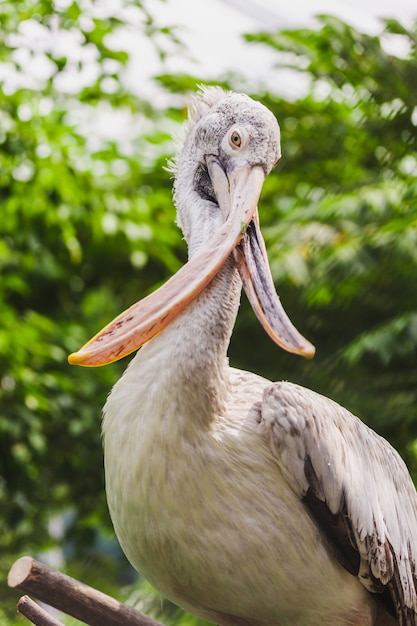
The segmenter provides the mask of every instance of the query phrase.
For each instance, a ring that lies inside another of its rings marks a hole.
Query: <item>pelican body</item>
[[[114,388],[105,404],[103,426],[107,499],[114,527],[121,546],[133,566],[167,598],[194,614],[221,626],[416,626],[417,496],[407,469],[395,450],[351,413],[325,397],[288,382],[275,383],[229,366],[227,351],[238,310],[242,283],[255,312],[271,338],[286,350],[311,357],[315,350],[290,323],[274,290],[258,220],[257,203],[264,178],[281,157],[278,122],[266,108],[246,96],[210,87],[196,96],[176,163],[175,198],[178,222],[189,245],[189,262],[161,288],[126,311],[70,358],[70,362],[85,365],[100,365],[128,354],[143,344]]]

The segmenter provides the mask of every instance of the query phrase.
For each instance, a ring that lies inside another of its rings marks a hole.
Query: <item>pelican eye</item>
[[[230,135],[229,141],[231,146],[234,148],[240,148],[242,145],[242,137],[238,131],[237,130],[233,130]]]

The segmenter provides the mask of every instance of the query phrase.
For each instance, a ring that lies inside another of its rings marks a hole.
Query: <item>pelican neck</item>
[[[229,259],[214,279],[194,301],[163,331],[141,349],[132,364],[137,360],[141,367],[149,367],[155,371],[154,365],[158,364],[158,375],[161,384],[170,389],[172,399],[176,399],[179,404],[192,402],[195,409],[201,410],[201,414],[213,415],[221,412],[228,395],[228,367],[227,352],[240,301],[241,284],[233,260]]]

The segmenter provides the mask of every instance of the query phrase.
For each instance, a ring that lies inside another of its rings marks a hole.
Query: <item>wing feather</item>
[[[417,582],[416,571],[417,549],[417,498],[416,491],[404,462],[390,444],[348,411],[332,401],[310,390],[288,383],[275,383],[265,390],[261,409],[262,418],[258,429],[267,436],[293,488],[310,508],[320,524],[325,526],[335,545],[340,562],[352,573],[356,574],[364,586],[371,592],[388,592],[400,626],[417,626]]]

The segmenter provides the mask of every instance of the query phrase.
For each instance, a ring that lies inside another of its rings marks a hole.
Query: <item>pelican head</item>
[[[161,331],[203,291],[229,258],[233,256],[252,307],[267,332],[276,343],[288,351],[310,357],[314,355],[314,348],[294,327],[285,313],[274,288],[263,239],[260,231],[257,206],[264,180],[281,156],[279,126],[273,114],[264,106],[245,95],[228,92],[213,87],[202,90],[194,100],[184,130],[184,137],[173,167],[175,174],[175,190],[174,197],[177,207],[177,221],[188,244],[189,260],[164,286],[128,309],[102,330],[78,352],[69,356],[69,363],[84,365],[101,365],[117,360],[134,351]]]
[[[264,178],[281,158],[280,132],[277,120],[267,108],[245,95],[227,92],[215,86],[204,90],[194,98],[189,117],[184,129],[184,139],[174,162],[175,186],[174,198],[177,208],[177,221],[187,242],[190,258],[220,228],[230,213],[230,193],[235,186],[237,193],[252,186],[254,194],[259,194]]]

